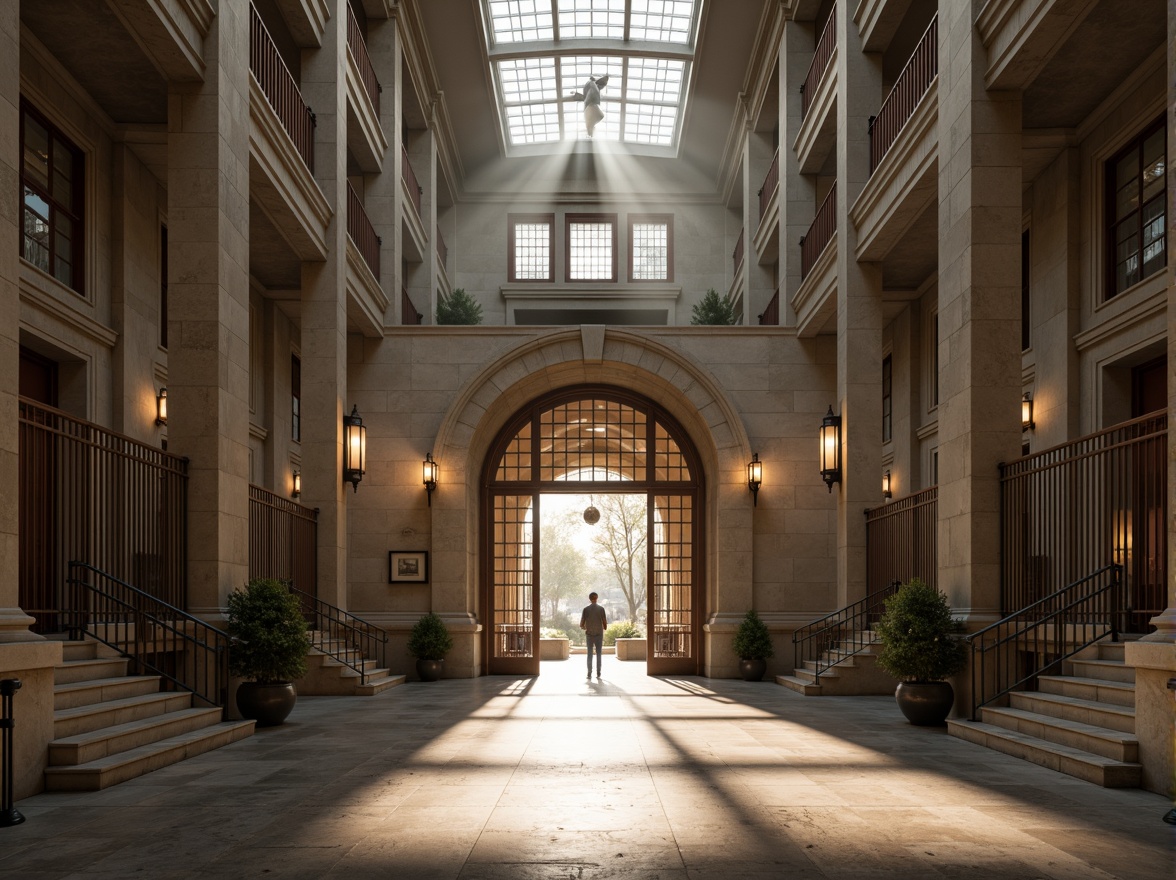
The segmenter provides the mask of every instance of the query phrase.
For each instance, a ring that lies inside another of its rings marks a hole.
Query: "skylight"
[[[482,0],[490,60],[507,144],[511,147],[539,146],[580,139],[615,141],[643,147],[673,148],[677,142],[693,53],[700,0]],[[589,136],[583,96],[590,80],[598,83],[608,77],[599,91],[599,109],[604,113]]]

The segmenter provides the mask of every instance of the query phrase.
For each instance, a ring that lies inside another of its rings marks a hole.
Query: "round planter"
[[[943,725],[954,704],[954,690],[949,682],[901,682],[895,692],[895,697],[901,711],[911,724],[922,726],[930,726]]]
[[[437,681],[442,677],[444,666],[444,659],[434,660],[417,659],[416,665],[418,676],[422,682],[433,682]]]
[[[282,724],[294,708],[298,695],[292,682],[265,683],[251,682],[244,682],[239,685],[236,696],[237,706],[243,718],[255,720],[259,726],[273,726]]]
[[[766,671],[767,665],[766,659],[760,658],[753,659],[740,659],[739,664],[742,677],[744,681],[761,681]]]

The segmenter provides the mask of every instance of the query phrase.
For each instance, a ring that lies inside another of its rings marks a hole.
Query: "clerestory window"
[[[60,130],[22,100],[20,131],[22,150],[22,234],[21,257],[80,294],[84,294],[83,241],[84,155]]]

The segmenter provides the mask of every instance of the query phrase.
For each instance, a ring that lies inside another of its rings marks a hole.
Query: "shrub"
[[[418,619],[411,632],[407,647],[411,654],[420,660],[443,660],[446,654],[452,649],[453,639],[441,618],[432,611]]]
[[[691,325],[733,325],[737,321],[731,302],[724,296],[720,296],[715,289],[710,288],[701,301],[692,307]]]
[[[615,645],[617,638],[640,638],[645,635],[640,628],[631,621],[625,620],[613,623],[606,628],[603,639],[603,644],[608,645]]]
[[[767,659],[773,656],[774,650],[769,631],[766,625],[754,609],[748,611],[738,628],[732,643],[733,652],[741,659],[749,660],[756,659]]]
[[[260,578],[250,580],[244,588],[233,591],[227,598],[228,633],[238,640],[230,649],[230,671],[235,675],[264,684],[291,681],[306,673],[306,657],[310,642],[300,600],[280,580]]]
[[[886,600],[884,613],[875,630],[884,645],[878,657],[878,664],[892,675],[908,681],[924,682],[941,681],[963,670],[966,664],[967,650],[963,641],[952,636],[963,628],[952,617],[946,596],[917,578],[899,586],[898,591]]]
[[[437,308],[437,325],[478,325],[482,323],[483,317],[482,306],[462,288],[455,288],[448,297],[444,296],[439,297]]]
[[[565,639],[569,637],[568,633],[563,630],[547,627],[541,627],[540,632],[540,638],[546,639],[555,638]]]

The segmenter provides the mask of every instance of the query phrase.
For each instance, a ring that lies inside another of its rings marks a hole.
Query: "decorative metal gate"
[[[649,547],[647,558],[649,634],[648,670],[650,674],[696,674],[701,668],[701,467],[680,426],[647,399],[613,387],[583,386],[549,395],[526,408],[505,428],[491,448],[484,474],[483,597],[488,633],[485,643],[485,667],[490,674],[536,674],[539,670],[539,528],[540,496],[546,493],[640,494],[647,496]]]

